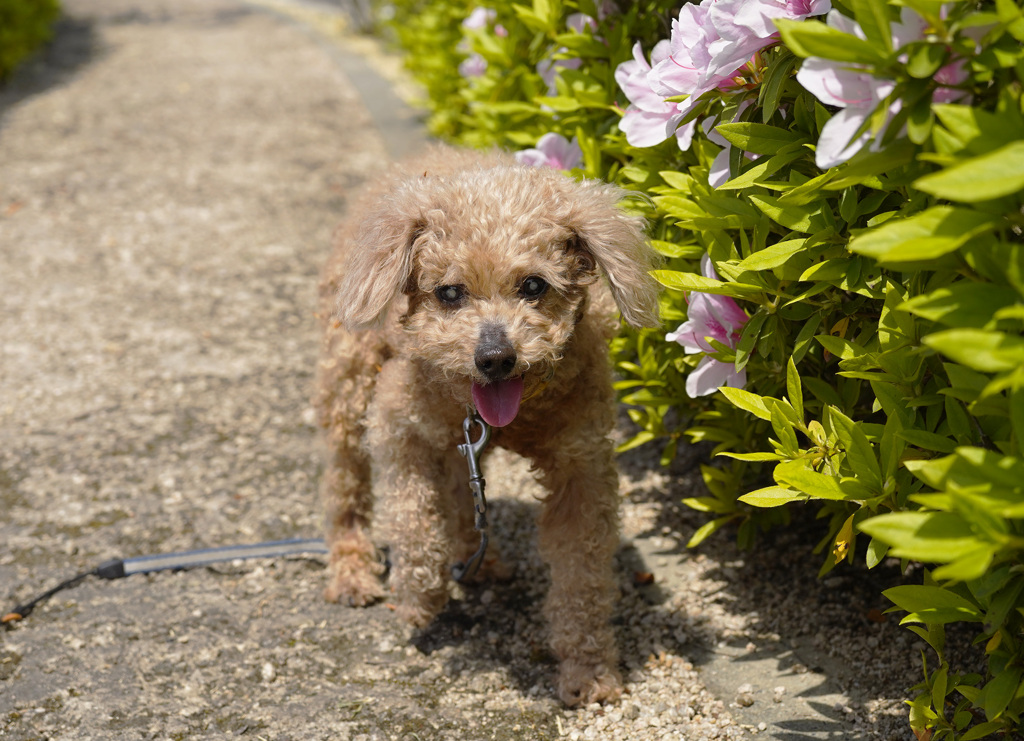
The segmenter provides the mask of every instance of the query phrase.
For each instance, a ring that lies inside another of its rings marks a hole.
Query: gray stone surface
[[[53,44],[0,89],[0,612],[107,558],[319,535],[316,483],[320,464],[309,404],[317,341],[313,316],[315,277],[353,188],[423,140],[414,115],[400,103],[393,61],[343,33],[344,22],[327,6],[266,0],[64,0],[67,12]],[[864,618],[883,604],[876,583],[854,573],[820,585],[805,538],[781,536],[753,555],[737,554],[725,537],[694,553],[681,547],[702,520],[678,504],[700,484],[691,457],[665,472],[642,450],[623,458],[624,540],[619,559],[623,595],[616,615],[628,692],[619,706],[568,711],[554,701],[539,609],[546,577],[531,548],[534,487],[523,462],[499,456],[487,465],[495,541],[516,570],[513,582],[462,591],[431,628],[410,636],[383,604],[358,611],[324,603],[319,556],[240,562],[108,581],[90,579],[39,607],[27,620],[0,631],[0,739],[33,739],[497,739],[910,738],[900,704],[904,687],[917,680],[916,650],[894,624]]]

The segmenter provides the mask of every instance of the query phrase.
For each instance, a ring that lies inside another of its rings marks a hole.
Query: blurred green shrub
[[[60,7],[58,0],[0,0],[0,79],[6,78],[21,61],[40,45],[49,40],[52,35],[52,25],[59,15]]]

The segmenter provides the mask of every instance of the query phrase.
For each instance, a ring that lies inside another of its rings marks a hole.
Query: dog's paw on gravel
[[[324,596],[327,601],[360,607],[371,604],[384,597],[385,592],[379,576],[383,573],[383,566],[376,562],[361,558],[351,557],[333,561],[328,568],[329,577],[327,586],[324,591]]]
[[[562,662],[556,686],[560,699],[568,706],[588,705],[592,703],[614,703],[622,696],[622,681],[618,670],[602,665],[593,665],[567,660]]]

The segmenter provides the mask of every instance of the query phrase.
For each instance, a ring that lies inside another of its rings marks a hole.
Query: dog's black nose
[[[475,365],[488,381],[496,381],[505,379],[511,374],[517,362],[517,355],[504,330],[499,325],[487,324],[482,328],[474,356]]]

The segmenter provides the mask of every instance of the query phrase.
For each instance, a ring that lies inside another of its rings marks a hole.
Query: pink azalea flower
[[[578,69],[582,64],[582,60],[577,58],[569,58],[557,60],[544,59],[537,63],[536,70],[547,86],[547,95],[554,96],[557,92],[555,81],[561,69]],[[566,27],[580,34],[596,31],[598,22],[591,16],[581,13],[572,13],[566,19]],[[558,54],[567,52],[563,46],[554,52]]]
[[[871,151],[881,149],[881,139],[890,121],[900,111],[901,102],[897,100],[890,104],[880,131],[873,132],[869,129],[857,134],[895,87],[894,81],[869,74],[864,65],[810,57],[804,61],[796,77],[798,82],[823,103],[840,108],[822,128],[815,156],[816,165],[824,170],[847,161],[868,144]],[[898,49],[910,42],[924,38],[927,31],[926,22],[910,9],[902,8],[900,23],[892,24],[893,46]],[[964,82],[967,74],[959,60],[943,67],[934,77],[942,86],[932,95],[935,102],[949,102],[963,96],[962,92],[950,87]],[[863,39],[865,35],[857,23],[832,10],[827,17],[828,25]]]
[[[699,96],[713,89],[730,85],[757,52],[776,42],[779,36],[773,20],[781,18],[796,20],[829,11],[831,5],[830,0],[703,0],[699,5],[685,4],[672,25],[670,58],[655,66],[652,72],[652,88],[668,97],[686,94],[691,98],[679,105],[682,112],[688,111]]]
[[[566,27],[581,34],[588,30],[591,32],[597,31],[597,21],[592,17],[583,13],[572,13],[566,19]]]
[[[747,314],[729,297],[693,292],[688,299],[688,319],[677,330],[666,335],[666,340],[678,342],[688,353],[706,353],[687,378],[685,390],[691,398],[712,394],[723,385],[741,389],[746,383],[746,370],[736,371],[734,364],[716,360],[708,354],[717,352],[708,340],[713,339],[733,349],[738,344],[743,326],[748,320]],[[701,260],[701,272],[706,277],[719,279],[706,254]]]
[[[495,10],[478,6],[473,9],[470,14],[462,23],[462,27],[468,30],[479,30],[487,28],[495,19],[497,14]]]
[[[649,85],[654,92],[665,98],[688,94],[688,99],[677,105],[677,109],[685,116],[700,95],[714,88],[721,79],[713,76],[710,56],[707,50],[710,43],[718,38],[718,32],[710,22],[707,11],[712,0],[704,0],[700,5],[688,4],[684,5],[677,18],[673,20],[668,54],[657,60],[652,56],[652,70],[648,73]]]
[[[570,58],[556,60],[544,59],[537,63],[536,68],[538,73],[544,81],[547,87],[547,94],[550,96],[557,94],[556,81],[561,69],[578,69],[582,64],[582,60],[578,58]],[[564,51],[563,48],[558,51]]]
[[[488,63],[481,55],[474,53],[469,55],[458,67],[458,71],[461,76],[465,78],[471,78],[483,76],[488,68]]]
[[[544,135],[538,140],[536,148],[523,150],[515,154],[516,159],[522,164],[537,167],[549,167],[560,170],[569,170],[578,167],[582,164],[583,154],[575,136],[570,143],[565,137],[553,132]]]
[[[702,123],[702,127],[709,141],[722,147],[721,151],[716,156],[709,169],[708,180],[710,185],[714,188],[718,188],[729,180],[731,175],[729,167],[731,156],[732,146],[715,128],[718,122],[717,118],[708,117]],[[741,115],[746,108],[753,104],[751,100],[745,100],[739,105],[734,122],[739,121]],[[747,153],[743,155],[749,159],[753,159],[754,155]]]
[[[462,27],[467,30],[482,30],[486,29],[493,24],[493,30],[496,36],[504,38],[508,36],[508,31],[500,24],[493,23],[498,15],[494,9],[480,7],[476,7],[462,23]]]
[[[628,143],[635,147],[647,147],[657,145],[675,134],[680,149],[686,151],[690,146],[695,125],[694,121],[679,127],[683,115],[676,104],[665,101],[663,96],[652,89],[650,79],[652,67],[644,57],[641,44],[637,42],[633,48],[634,59],[620,64],[616,69],[615,78],[631,104],[626,110],[619,126],[625,135]],[[652,63],[658,64],[670,56],[670,42],[664,39],[653,48],[651,55]]]
[[[718,0],[709,6],[708,17],[720,37],[709,44],[708,51],[715,68],[724,73],[739,69],[747,63],[755,53],[778,40],[779,36],[775,23],[777,19],[800,20],[810,16],[826,14],[831,8],[831,0]]]
[[[686,3],[673,21],[670,41],[659,43],[652,52],[650,65],[643,57],[639,47],[634,47],[634,60],[620,65],[616,72],[616,78],[632,105],[628,108],[620,126],[632,146],[651,146],[665,140],[676,131],[681,149],[689,149],[694,126],[692,122],[677,132],[680,121],[692,111],[701,95],[712,90],[735,87],[745,68],[758,51],[776,42],[778,34],[773,20],[778,18],[797,19],[826,12],[831,6],[830,0],[703,0],[698,4]],[[671,104],[664,99],[687,95],[683,101]]]

